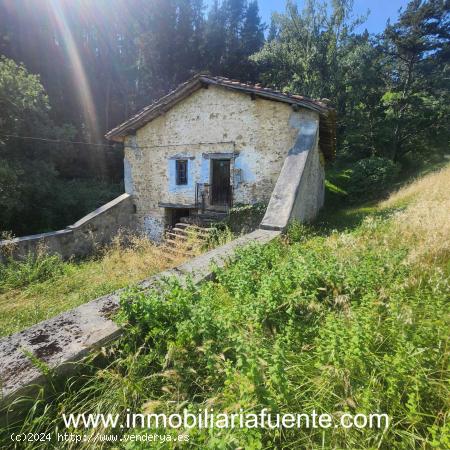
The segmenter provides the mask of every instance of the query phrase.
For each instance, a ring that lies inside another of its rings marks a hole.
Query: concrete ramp
[[[324,170],[321,164],[318,145],[319,127],[319,118],[304,116],[298,127],[298,135],[294,146],[289,152],[285,160],[273,191],[264,217],[260,225],[260,229],[271,230],[284,230],[292,219],[303,221],[312,220],[323,204],[323,192]]]

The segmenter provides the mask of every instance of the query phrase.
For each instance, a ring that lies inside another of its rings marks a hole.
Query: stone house
[[[125,191],[132,196],[138,225],[154,240],[161,240],[165,228],[172,226],[183,216],[213,213],[226,213],[232,205],[268,202],[287,156],[295,147],[302,124],[312,123],[317,125],[317,136],[306,174],[308,193],[304,200],[310,204],[300,215],[302,220],[310,220],[323,204],[324,184],[324,162],[335,155],[335,113],[324,102],[314,100],[224,78],[207,75],[197,75],[106,134],[106,139],[124,143],[125,152],[124,165]]]

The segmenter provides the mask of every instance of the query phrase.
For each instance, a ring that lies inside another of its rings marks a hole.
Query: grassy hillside
[[[128,408],[134,412],[171,412],[185,408],[195,411],[208,407],[220,412],[253,411],[257,413],[263,408],[280,413],[325,412],[338,419],[343,413],[387,413],[391,419],[388,429],[331,428],[270,430],[264,429],[217,429],[211,432],[196,429],[188,431],[190,440],[184,448],[290,448],[412,449],[449,448],[448,395],[449,278],[450,232],[450,167],[419,180],[376,205],[342,211],[312,227],[293,225],[285,237],[265,246],[255,245],[239,250],[236,261],[217,271],[217,280],[184,289],[172,283],[163,291],[144,294],[130,290],[123,298],[120,319],[126,329],[123,339],[102,355],[107,361],[102,371],[91,367],[83,377],[76,377],[60,386],[54,383],[50,401],[37,401],[25,420],[4,430],[5,438],[11,431],[42,432],[62,428],[61,413],[122,413]],[[107,431],[123,435],[124,429],[105,430],[100,427],[92,435]],[[137,446],[117,444],[113,448],[145,448]],[[165,443],[153,448],[173,448]],[[144,433],[135,428],[129,433]]]

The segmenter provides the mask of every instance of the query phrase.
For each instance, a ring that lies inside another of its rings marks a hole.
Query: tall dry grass
[[[176,243],[170,246],[166,243],[156,244],[144,236],[140,235],[129,236],[119,233],[114,239],[111,244],[102,251],[102,256],[99,260],[102,270],[113,276],[126,277],[134,281],[138,281],[149,273],[156,273],[178,265],[184,263],[190,256],[201,254],[201,247],[195,240],[189,241],[177,240]]]
[[[0,267],[0,326],[0,336],[11,334],[103,295],[138,282],[157,273],[181,264],[193,256],[200,254],[203,249],[202,243],[193,232],[186,241],[179,239],[170,247],[166,244],[157,245],[141,235],[130,236],[120,232],[109,246],[97,249],[95,258],[80,262],[64,262],[55,256],[48,256],[42,248],[36,258],[29,258],[22,263],[16,263]]]
[[[406,204],[406,208],[396,213],[394,217],[394,237],[408,243],[411,249],[409,259],[413,262],[428,264],[439,264],[449,260],[450,254],[450,165],[436,172],[431,173],[424,177],[415,181],[393,194],[385,201],[380,204],[380,208],[390,208]]]

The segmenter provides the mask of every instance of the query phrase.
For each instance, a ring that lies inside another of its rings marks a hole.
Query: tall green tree
[[[257,2],[252,0],[249,4],[244,0],[225,0],[221,3],[217,0],[212,5],[206,22],[204,67],[216,75],[222,75],[247,81],[256,81],[258,77],[257,66],[248,58],[254,53],[260,49],[264,43],[264,31],[265,27],[261,20]]]
[[[384,64],[386,85],[382,100],[386,120],[385,124],[390,130],[387,134],[386,144],[388,156],[396,161],[416,147],[416,151],[433,145],[436,135],[442,141],[444,134],[448,137],[449,83],[450,4],[443,0],[413,0],[407,6],[395,24],[388,24],[384,32],[380,37],[379,50],[385,58]]]
[[[249,3],[245,12],[240,36],[241,42],[241,53],[243,57],[244,63],[241,69],[240,79],[254,81],[258,78],[258,70],[256,65],[249,57],[261,49],[264,44],[265,40],[264,34],[265,26],[262,22],[259,13],[259,9],[257,1],[255,0]]]
[[[55,126],[49,115],[50,108],[47,96],[37,75],[29,74],[25,67],[5,58],[0,58],[0,150],[0,226],[0,230],[23,229],[19,224],[26,224],[30,227],[45,228],[48,214],[36,214],[36,204],[43,210],[51,208],[52,190],[57,174],[57,164],[72,153],[69,145],[65,149],[65,155],[60,154],[61,148],[44,141],[21,139],[17,137],[34,136],[44,139],[70,139],[75,131],[68,127],[63,128]],[[38,224],[39,216],[44,219]]]
[[[301,11],[294,0],[288,0],[286,4],[286,10],[285,14],[273,13],[270,29],[269,38],[262,50],[251,57],[261,66],[263,80],[280,88],[289,91],[295,91],[314,98],[326,97],[336,99],[341,91],[343,80],[340,64],[346,50],[347,43],[356,26],[361,23],[361,19],[352,17],[353,0],[333,0],[329,6],[327,1],[317,0],[305,0],[304,7]]]
[[[338,133],[339,157],[354,160],[374,156],[381,156],[397,161],[414,158],[423,159],[427,152],[443,152],[448,142],[446,119],[448,115],[449,3],[443,0],[412,0],[400,15],[397,23],[387,25],[386,29],[380,36],[370,36],[367,32],[357,33],[356,26],[362,22],[361,18],[352,18],[352,0],[333,0],[329,2],[308,0],[301,12],[295,2],[288,1],[285,14],[273,14],[269,38],[263,48],[252,57],[258,64],[265,82],[286,91],[293,91],[315,98],[329,98],[338,112]]]
[[[224,73],[225,54],[226,50],[225,29],[225,13],[220,4],[219,0],[214,0],[208,13],[205,28],[205,49],[206,69],[207,69],[214,74],[220,74]]]

